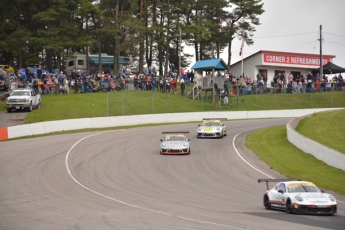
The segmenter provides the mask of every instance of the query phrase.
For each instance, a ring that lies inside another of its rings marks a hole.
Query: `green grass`
[[[277,126],[279,127],[267,128],[256,131],[248,135],[246,139],[246,146],[257,154],[261,160],[265,162],[273,169],[281,173],[289,178],[298,178],[302,180],[312,181],[313,183],[322,188],[336,192],[345,196],[345,171],[331,167],[309,154],[305,153],[290,143],[287,139],[285,126]]]
[[[324,113],[319,113],[308,118],[305,118],[301,120],[296,128],[296,131],[309,138],[318,142],[322,144],[345,154],[345,110],[336,111]]]
[[[141,114],[164,113],[194,112],[205,111],[219,111],[268,110],[291,109],[314,108],[328,108],[343,107],[345,104],[345,91],[328,93],[300,94],[275,94],[253,95],[234,97],[230,97],[228,105],[220,105],[218,98],[213,105],[210,91],[207,96],[202,94],[199,101],[180,96],[179,85],[177,93],[168,93],[144,91],[129,91],[124,94],[124,90],[117,92],[107,93],[101,92],[84,94],[48,95],[42,95],[42,102],[40,110],[35,110],[26,117],[24,123],[32,123],[46,121],[77,118],[94,117],[115,116]],[[5,101],[0,101],[0,111],[6,111],[6,106]],[[186,92],[191,89],[191,86],[184,91]],[[107,102],[109,106],[107,111]]]

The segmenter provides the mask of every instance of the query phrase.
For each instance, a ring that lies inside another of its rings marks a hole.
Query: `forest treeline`
[[[106,53],[114,56],[114,72],[119,73],[119,57],[124,56],[135,59],[141,73],[143,68],[154,64],[158,66],[160,76],[167,70],[177,71],[179,67],[179,52],[180,44],[186,44],[195,48],[193,54],[184,53],[182,46],[181,67],[189,66],[188,57],[195,55],[195,61],[219,56],[222,51],[227,47],[228,56],[227,65],[231,64],[231,45],[234,38],[244,39],[245,43],[249,45],[253,43],[252,37],[256,26],[260,24],[259,16],[264,13],[262,0],[96,0],[2,0],[0,15],[0,57],[2,63],[13,65],[18,68],[25,67],[30,63],[41,63],[49,70],[56,69],[63,70],[65,66],[65,60],[76,52],[83,53]]]

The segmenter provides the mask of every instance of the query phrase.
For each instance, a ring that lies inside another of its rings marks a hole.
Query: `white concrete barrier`
[[[287,136],[288,140],[298,148],[307,153],[311,154],[318,159],[333,167],[344,170],[345,172],[345,154],[337,151],[321,144],[310,139],[302,135],[295,130],[300,120],[304,118],[313,115],[311,114],[296,118],[287,123],[286,127],[287,131]]]
[[[73,119],[54,121],[42,122],[8,127],[8,139],[26,136],[44,134],[53,132],[92,128],[102,128],[143,124],[165,123],[174,122],[179,122],[200,121],[204,118],[210,118],[215,117],[222,118],[226,118],[230,120],[237,119],[253,119],[268,118],[291,117],[298,117],[307,115],[313,113],[314,111],[319,112],[330,110],[331,109],[303,109],[299,110],[279,110],[265,111],[267,110],[259,111],[247,111],[203,112],[181,113],[155,114],[139,115],[123,116],[103,117],[91,118]]]

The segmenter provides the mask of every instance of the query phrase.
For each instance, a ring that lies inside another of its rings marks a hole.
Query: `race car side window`
[[[278,189],[278,190],[282,190],[285,194],[286,191],[286,187],[284,183],[280,183]]]

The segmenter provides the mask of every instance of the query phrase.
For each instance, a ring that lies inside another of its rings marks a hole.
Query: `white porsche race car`
[[[227,126],[220,121],[225,120],[227,119],[225,118],[204,118],[203,121],[204,122],[200,125],[198,125],[197,132],[197,136],[198,138],[205,137],[217,138],[221,138],[227,135]]]
[[[189,155],[191,150],[190,149],[190,140],[183,135],[190,132],[162,132],[162,134],[166,134],[165,138],[160,140],[161,141],[160,146],[160,154],[165,155],[170,154]]]
[[[309,214],[332,215],[337,212],[337,204],[336,200],[332,195],[328,194],[321,190],[314,184],[310,182],[305,181],[301,181],[297,179],[258,179],[258,182],[266,182],[267,186],[267,190],[263,197],[263,204],[266,209],[278,209],[287,211],[289,213],[302,213]],[[271,189],[268,188],[268,182],[279,182]]]

